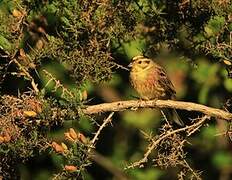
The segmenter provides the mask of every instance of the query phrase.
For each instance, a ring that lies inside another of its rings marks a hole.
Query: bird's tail
[[[166,108],[164,109],[163,110],[163,111],[167,119],[168,120],[172,120],[173,121],[180,126],[184,126],[184,124],[180,117],[175,109],[172,109]]]

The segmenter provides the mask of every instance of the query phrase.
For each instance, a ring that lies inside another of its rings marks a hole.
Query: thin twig
[[[103,129],[107,124],[111,122],[111,119],[114,114],[114,112],[111,112],[113,113],[109,113],[111,114],[104,120],[102,124],[99,128],[94,137],[91,141],[91,144],[94,145],[98,138],[98,137]]]
[[[89,157],[99,165],[106,169],[107,170],[114,175],[117,179],[124,180],[129,180],[129,177],[120,169],[116,166],[107,158],[97,152],[93,149],[98,138],[101,132],[106,125],[111,122],[112,118],[112,117],[114,114],[114,112],[111,112],[109,115],[103,122],[95,134],[95,135],[91,141],[90,144],[88,151]]]
[[[48,78],[50,78],[47,82],[45,86],[46,87],[50,85],[50,83],[55,83],[54,88],[53,86],[54,92],[58,90],[60,87],[62,90],[61,98],[62,96],[63,98],[66,92],[67,94],[67,95],[73,98],[74,96],[74,94],[65,87],[60,81],[61,80],[58,80],[49,72],[45,70],[43,70],[43,71]]]
[[[204,116],[203,118],[196,123],[195,123],[192,125],[188,126],[175,130],[171,131],[166,134],[160,136],[160,138],[156,140],[152,139],[152,141],[150,145],[149,144],[148,149],[144,155],[144,156],[141,160],[137,161],[130,165],[124,168],[125,169],[127,169],[137,167],[142,165],[147,162],[148,158],[148,157],[155,148],[161,141],[174,134],[184,131],[197,128],[197,129],[208,119],[210,118],[208,116]]]
[[[201,173],[196,173],[191,167],[185,159],[183,161],[185,167],[189,169],[194,177],[197,179],[195,180],[202,180],[202,179],[199,174]]]
[[[27,77],[28,78],[30,79],[31,83],[32,86],[35,92],[38,93],[39,91],[39,89],[38,89],[33,77],[32,77],[26,69],[14,58],[13,61],[19,68],[19,69],[23,71],[23,72]]]
[[[88,106],[83,108],[82,110],[84,114],[93,114],[107,112],[113,112],[122,111],[127,109],[131,109],[131,110],[139,108],[169,108],[180,109],[190,111],[197,111],[209,116],[229,121],[232,121],[232,113],[230,113],[220,109],[209,107],[200,104],[189,102],[178,101],[170,100],[151,100],[147,101],[137,100],[130,100],[128,101],[120,101],[109,103],[103,103],[101,104]]]

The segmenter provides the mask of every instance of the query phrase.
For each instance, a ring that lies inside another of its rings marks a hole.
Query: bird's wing
[[[175,96],[176,92],[172,83],[168,77],[166,73],[162,67],[158,65],[156,66],[159,79],[158,81],[161,87],[162,87],[166,90],[166,94],[167,98],[175,98]]]

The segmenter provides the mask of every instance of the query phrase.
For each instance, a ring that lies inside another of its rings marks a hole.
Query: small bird
[[[139,55],[132,58],[132,62],[127,66],[131,68],[130,73],[130,82],[141,98],[146,100],[159,99],[165,100],[166,99],[175,99],[175,96],[176,92],[173,85],[163,68],[152,60],[141,55]],[[170,109],[168,108],[163,110],[166,116],[167,116],[169,120],[171,115],[173,121],[177,123],[178,125],[183,126],[184,124],[177,113],[175,109]]]

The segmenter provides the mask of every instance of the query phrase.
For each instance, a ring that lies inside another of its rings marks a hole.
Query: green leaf
[[[10,50],[11,48],[11,44],[8,40],[8,38],[7,40],[4,36],[0,35],[0,48],[6,50]]]
[[[222,16],[215,16],[217,17],[212,17],[214,18],[210,19],[208,23],[204,28],[206,34],[204,34],[208,37],[210,37],[216,35],[223,27],[225,23],[225,18]]]
[[[204,28],[204,32],[205,31],[207,37],[210,37],[214,35],[213,29],[207,26]]]
[[[123,49],[126,54],[129,60],[130,59],[134,57],[134,56],[143,54],[143,52],[145,48],[146,45],[144,40],[139,39],[137,40],[131,41],[123,44]]]
[[[70,24],[69,20],[65,17],[61,17],[62,24],[63,22],[65,26],[70,26]]]
[[[193,40],[195,43],[205,41],[205,37],[203,33],[198,33],[197,35],[193,37]]]
[[[229,31],[232,31],[232,24],[231,22],[228,26]]]
[[[225,79],[224,84],[225,88],[230,92],[232,92],[232,79],[227,79],[229,78]]]

